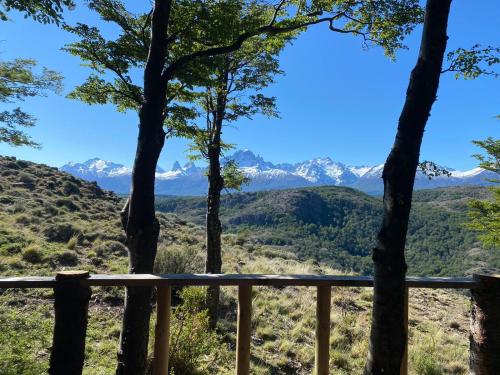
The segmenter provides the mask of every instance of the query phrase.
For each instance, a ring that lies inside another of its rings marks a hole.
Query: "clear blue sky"
[[[260,117],[250,121],[240,121],[235,128],[227,129],[224,135],[227,141],[241,148],[248,148],[274,162],[296,162],[315,157],[328,156],[335,160],[354,165],[369,165],[383,162],[392,144],[410,72],[415,62],[421,30],[417,29],[408,39],[409,51],[400,51],[396,62],[390,62],[378,48],[364,51],[358,38],[328,32],[324,26],[318,26],[306,32],[281,55],[281,65],[286,74],[267,92],[278,97],[281,119],[268,120]],[[93,157],[100,157],[130,166],[134,157],[138,122],[136,113],[118,114],[112,106],[88,106],[60,95],[26,101],[22,106],[39,119],[37,127],[29,131],[34,139],[42,143],[43,149],[12,148],[0,143],[0,153],[55,166],[59,166],[69,161],[83,161]],[[459,169],[474,168],[477,162],[469,156],[477,151],[470,140],[500,135],[500,122],[492,117],[500,112],[500,80],[486,77],[473,81],[455,80],[450,73],[442,77],[437,101],[434,105],[422,148],[422,158]],[[72,40],[72,36],[52,25],[41,25],[13,14],[12,21],[0,23],[0,44],[1,58],[29,57],[37,59],[41,65],[60,71],[65,77],[65,94],[84,79],[88,73],[77,58],[60,51],[61,47]],[[475,43],[500,45],[500,7],[497,0],[483,0],[473,1],[455,0],[452,5],[449,30],[449,51],[459,46],[470,47]],[[185,161],[186,143],[182,140],[167,140],[159,165],[169,169],[174,160]],[[99,22],[85,7],[80,6],[66,17],[68,21]]]

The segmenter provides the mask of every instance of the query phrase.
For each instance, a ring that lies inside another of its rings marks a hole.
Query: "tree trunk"
[[[129,273],[152,273],[156,254],[159,231],[159,223],[155,216],[154,193],[155,173],[158,159],[164,143],[165,135],[163,125],[165,116],[166,84],[162,78],[166,57],[166,45],[165,41],[170,12],[171,1],[157,1],[154,6],[151,23],[152,28],[150,49],[144,75],[144,100],[139,113],[139,129],[138,142],[132,175],[131,193],[122,213],[122,221],[126,234],[126,239],[129,255]],[[131,287],[126,290],[125,304],[118,356],[118,364],[116,372],[119,375],[143,375],[146,370],[152,287]]]
[[[369,355],[364,374],[399,375],[407,341],[404,323],[404,309],[406,265],[404,253],[414,180],[419,158],[420,148],[425,128],[432,105],[435,101],[447,39],[446,31],[451,0],[427,0],[425,19],[420,49],[417,63],[411,74],[405,102],[399,121],[397,133],[394,144],[385,164],[383,173],[384,187],[384,208],[383,223],[378,235],[378,242],[373,251],[374,271],[374,295]]]
[[[499,353],[500,343],[500,326],[498,322],[500,318],[500,275],[473,275],[474,279],[479,285],[471,290],[472,303],[471,307],[470,330],[470,375],[481,375],[500,374],[500,357]]]
[[[208,151],[209,161],[207,206],[206,221],[206,244],[207,252],[205,272],[214,274],[221,273],[222,260],[221,253],[221,236],[222,230],[219,216],[221,191],[222,191],[224,182],[221,174],[220,157],[221,150],[220,139],[221,119],[216,119],[214,129],[214,133],[213,141]],[[220,286],[209,286],[207,289],[206,301],[209,315],[210,327],[215,328],[218,318],[220,291]]]

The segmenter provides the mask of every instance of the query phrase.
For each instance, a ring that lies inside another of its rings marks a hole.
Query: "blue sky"
[[[239,121],[234,128],[225,129],[224,136],[227,142],[236,144],[238,148],[248,148],[272,162],[295,162],[316,157],[327,156],[350,165],[370,165],[383,162],[392,144],[410,72],[415,62],[421,30],[417,29],[407,40],[409,51],[399,51],[396,62],[388,60],[378,48],[365,51],[359,38],[329,32],[323,25],[307,31],[282,53],[280,60],[285,74],[266,93],[277,96],[281,119],[258,118]],[[83,161],[96,156],[131,166],[134,157],[138,122],[136,113],[118,114],[112,106],[89,106],[60,96],[50,95],[44,98],[35,98],[24,103],[23,107],[38,118],[38,126],[29,131],[34,139],[42,143],[43,149],[13,148],[0,143],[0,153],[55,166],[59,166],[69,161]],[[500,112],[500,80],[488,77],[470,81],[455,80],[450,73],[442,77],[437,101],[434,105],[422,147],[421,159],[432,160],[440,164],[459,169],[474,168],[477,163],[470,155],[478,151],[470,140],[500,135],[500,122],[492,117]],[[63,45],[72,41],[73,37],[52,25],[40,25],[12,13],[12,21],[0,23],[0,44],[1,58],[29,57],[37,59],[41,65],[60,71],[65,77],[65,95],[89,74],[78,59],[60,50]],[[497,0],[462,1],[454,0],[450,20],[448,49],[471,46],[476,43],[496,45],[500,44],[500,8]],[[174,160],[185,161],[186,141],[178,139],[168,139],[158,165],[168,169]],[[79,20],[90,23],[97,22],[94,15],[81,6],[66,17],[70,24]]]

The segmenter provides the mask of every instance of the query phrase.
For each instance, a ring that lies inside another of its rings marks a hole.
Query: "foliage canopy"
[[[7,12],[14,10],[22,12],[26,18],[30,17],[34,19],[35,21],[43,23],[54,23],[59,24],[62,20],[62,13],[65,7],[72,9],[74,6],[74,0],[0,0],[0,20],[4,21],[8,20]]]
[[[325,23],[331,31],[362,36],[364,46],[381,45],[389,56],[393,56],[398,48],[404,48],[403,40],[422,19],[423,11],[416,0],[391,0],[354,2],[350,1],[317,0],[313,1],[284,0],[271,2],[262,0],[231,0],[219,1],[197,0],[177,0],[172,3],[166,41],[168,52],[162,76],[167,84],[167,96],[165,100],[165,117],[169,116],[173,119],[170,124],[182,125],[196,116],[190,109],[178,103],[190,98],[186,89],[196,87],[201,73],[188,64],[198,59],[237,51],[247,40],[260,35],[267,37],[306,28],[311,25]],[[114,39],[106,39],[97,27],[79,23],[73,26],[66,26],[66,30],[79,37],[79,41],[66,46],[65,50],[81,59],[94,72],[68,96],[92,104],[112,103],[121,111],[138,110],[143,100],[142,84],[137,80],[139,70],[144,68],[147,59],[150,40],[150,24],[151,12],[135,14],[127,10],[121,0],[92,0],[87,3],[91,9],[98,13],[105,22],[110,22],[119,28],[119,35]]]
[[[472,200],[469,205],[469,214],[470,222],[468,226],[479,233],[479,238],[486,246],[494,248],[500,248],[500,187],[498,185],[490,189],[493,193],[493,200]],[[500,175],[500,140],[490,137],[482,141],[474,141],[474,143],[482,149],[485,154],[478,154],[474,155],[480,162],[479,166],[484,169],[494,172]],[[500,179],[494,179],[490,181],[500,184]]]
[[[27,98],[46,95],[47,91],[60,92],[62,88],[62,76],[58,73],[49,69],[43,68],[41,74],[37,74],[33,71],[37,64],[35,60],[29,59],[16,59],[12,61],[0,61],[0,103],[13,103],[24,100]],[[36,119],[31,115],[27,113],[19,107],[9,110],[0,111],[0,141],[15,146],[20,146],[24,145],[37,147],[39,145],[30,138],[21,128],[31,127],[35,125]]]

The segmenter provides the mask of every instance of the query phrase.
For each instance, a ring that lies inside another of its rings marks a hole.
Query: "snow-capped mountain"
[[[239,150],[226,159],[235,161],[243,172],[251,179],[250,183],[243,188],[244,191],[252,191],[326,185],[346,186],[355,188],[371,194],[379,194],[383,191],[382,178],[383,164],[372,166],[349,166],[333,161],[330,157],[313,159],[294,164],[286,163],[276,164],[266,161],[260,156],[249,150]],[[61,170],[81,178],[97,182],[102,188],[112,190],[118,193],[128,193],[130,184],[131,167],[95,158],[82,163],[69,163],[61,167]],[[156,169],[156,190],[157,194],[180,195],[202,195],[206,193],[207,181],[205,174],[205,168],[196,166],[193,162],[182,165],[176,161],[170,170]],[[451,176],[440,176],[430,179],[421,172],[417,172],[415,183],[415,189],[461,185],[489,185],[485,178],[492,178],[491,172],[478,168],[467,171],[461,171],[449,169]]]
[[[131,175],[131,169],[120,164],[117,164],[110,161],[102,160],[98,158],[92,158],[83,163],[69,163],[60,168],[60,170],[73,174],[75,176],[85,179],[97,179],[103,177],[116,177],[124,175]]]

